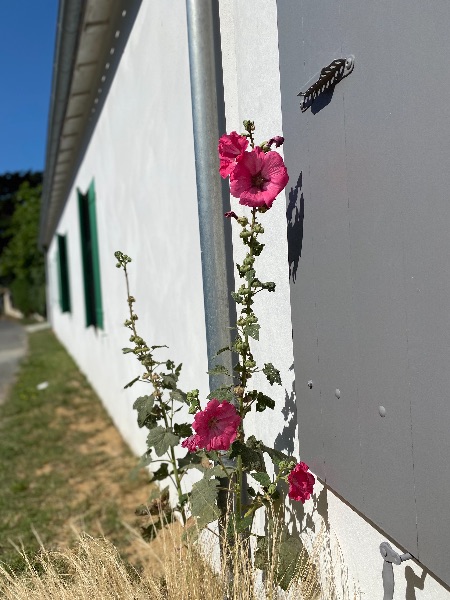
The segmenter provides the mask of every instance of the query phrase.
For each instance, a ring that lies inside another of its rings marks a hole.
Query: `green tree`
[[[15,209],[9,220],[8,227],[2,232],[2,236],[7,242],[0,256],[0,280],[11,289],[15,306],[26,315],[36,312],[40,314],[45,314],[45,268],[44,257],[38,248],[38,240],[40,209],[42,186],[31,181],[23,181],[12,199],[15,205]]]
[[[21,185],[25,182],[29,182],[31,187],[35,187],[42,183],[42,172],[35,172],[30,171],[26,172],[7,172],[0,175],[0,256],[3,250],[7,245],[13,235],[11,228],[11,219],[18,204],[17,193]]]

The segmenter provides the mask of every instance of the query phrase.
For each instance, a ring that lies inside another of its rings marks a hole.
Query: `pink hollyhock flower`
[[[237,161],[242,157],[248,145],[248,139],[234,131],[229,134],[223,135],[219,140],[218,149],[220,161],[220,166],[219,171],[222,178],[226,178],[234,169]]]
[[[195,440],[195,445],[208,451],[213,450],[228,450],[237,436],[237,432],[241,419],[234,406],[227,401],[220,402],[214,398],[209,401],[204,410],[197,413],[194,419],[193,428],[197,435],[192,436]],[[188,443],[189,438],[183,442],[190,451],[196,451],[191,449],[194,445],[194,441]]]
[[[187,448],[189,452],[195,452],[198,448],[198,436],[196,435],[192,435],[186,439],[181,443],[182,447]]]
[[[308,472],[309,467],[303,462],[299,462],[289,474],[287,478],[289,485],[289,498],[303,503],[310,498],[313,491],[313,487],[315,482],[315,478],[312,474]]]
[[[258,146],[250,152],[245,152],[236,165],[230,176],[230,184],[231,194],[235,197],[240,198],[240,204],[255,207],[265,207],[270,208],[277,195],[284,189],[289,179],[282,157],[276,151],[271,151],[264,153]]]

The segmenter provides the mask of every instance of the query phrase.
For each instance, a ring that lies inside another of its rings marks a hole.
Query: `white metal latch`
[[[388,542],[382,542],[380,545],[380,552],[384,560],[382,574],[384,594],[383,600],[393,600],[394,590],[394,579],[393,564],[399,565],[403,562],[414,557],[409,552],[401,555],[394,551]]]
[[[354,67],[354,56],[351,55],[346,58],[335,59],[331,64],[321,70],[319,79],[314,83],[304,92],[300,92],[298,96],[302,97],[300,105],[302,112],[304,112],[310,107],[314,100],[318,98],[323,93],[329,90],[345,77],[351,73]]]

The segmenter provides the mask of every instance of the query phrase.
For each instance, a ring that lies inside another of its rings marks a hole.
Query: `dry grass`
[[[217,545],[215,539],[203,540],[201,544],[181,542],[181,527],[176,524],[168,527],[159,539],[157,545],[141,542],[141,563],[147,565],[140,574],[124,563],[115,547],[106,539],[96,539],[84,534],[80,535],[75,548],[52,552],[42,549],[37,557],[31,560],[24,554],[27,570],[18,576],[0,565],[0,596],[6,600],[108,600],[112,599],[131,600],[274,600],[355,600],[359,597],[354,586],[350,581],[341,560],[332,549],[330,537],[323,528],[309,553],[305,553],[297,565],[297,577],[288,591],[284,592],[278,588],[274,581],[275,564],[269,564],[265,580],[252,564],[246,544],[239,542],[227,550],[231,556],[231,570],[211,564],[211,556],[217,556]],[[155,561],[160,565],[155,573]]]

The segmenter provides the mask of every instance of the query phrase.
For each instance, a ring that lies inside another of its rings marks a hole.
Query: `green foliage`
[[[0,256],[0,281],[11,289],[14,305],[18,308],[27,316],[34,312],[45,315],[45,266],[44,257],[38,248],[39,223],[40,219],[41,184],[31,185],[29,181],[24,181],[10,199],[14,205],[14,211],[7,221],[7,227],[2,226],[0,233],[2,240],[2,252]],[[3,207],[2,200],[0,200],[0,207]]]
[[[124,388],[125,389],[132,387],[136,382],[140,380],[140,376],[138,376],[136,377],[125,385]]]
[[[200,408],[199,395],[199,391],[200,390],[196,389],[187,393],[186,400],[189,406],[189,414],[195,414]]]
[[[174,432],[177,436],[182,437],[188,437],[192,435],[192,428],[190,424],[184,423],[175,423],[173,427]]]
[[[7,245],[14,235],[14,231],[11,225],[11,221],[15,211],[21,201],[18,195],[19,188],[25,183],[29,183],[32,188],[36,188],[42,184],[42,172],[8,172],[0,175],[0,256]]]
[[[207,398],[210,399],[215,398],[222,401],[226,400],[232,403],[235,397],[233,391],[232,392],[233,386],[231,385],[229,386],[222,386],[214,390],[208,394]]]
[[[268,488],[271,484],[272,483],[270,477],[267,473],[263,472],[257,472],[255,473],[251,473],[252,478],[254,479],[264,487]]]
[[[228,370],[227,370],[225,366],[219,364],[217,365],[216,365],[211,369],[206,372],[210,375],[224,375],[229,376],[230,374]]]
[[[267,536],[257,536],[257,544],[254,559],[256,568],[264,570],[267,564],[275,564],[276,582],[285,592],[294,578],[299,575],[299,570],[301,559],[306,553],[304,546],[299,538],[290,535],[285,528],[277,540],[272,540],[272,533]]]
[[[179,458],[177,462],[178,462],[178,466],[179,470],[185,470],[190,468],[197,467],[201,464],[201,457],[196,453],[187,452],[184,458]]]
[[[161,463],[160,467],[155,471],[152,474],[152,481],[160,481],[166,479],[169,475],[168,464],[166,463]]]
[[[244,333],[248,336],[249,336],[258,341],[259,341],[259,337],[260,325],[256,323],[246,325],[244,329]]]
[[[153,426],[156,422],[156,416],[152,412],[155,401],[154,393],[149,396],[144,396],[137,398],[132,407],[138,412],[138,424],[140,428],[148,425]]]
[[[280,373],[278,369],[276,369],[272,363],[266,363],[263,369],[262,370],[270,384],[271,386],[275,383],[279,384],[277,385],[282,385],[282,383]]]
[[[218,481],[214,479],[203,479],[193,485],[190,497],[191,513],[196,517],[197,527],[201,529],[210,523],[218,519],[220,515],[220,511],[217,505]]]
[[[260,450],[251,448],[246,444],[241,442],[240,440],[237,440],[232,443],[231,449],[230,458],[236,458],[240,455],[244,469],[251,471],[266,471],[263,454]]]
[[[275,402],[273,399],[266,395],[261,392],[257,392],[256,397],[256,408],[257,412],[262,412],[267,408],[274,409],[275,407]]]
[[[150,430],[147,439],[147,444],[149,448],[154,448],[156,453],[159,457],[165,454],[169,449],[169,448],[177,445],[179,441],[179,436],[175,435],[170,429],[159,426],[156,426]]]

